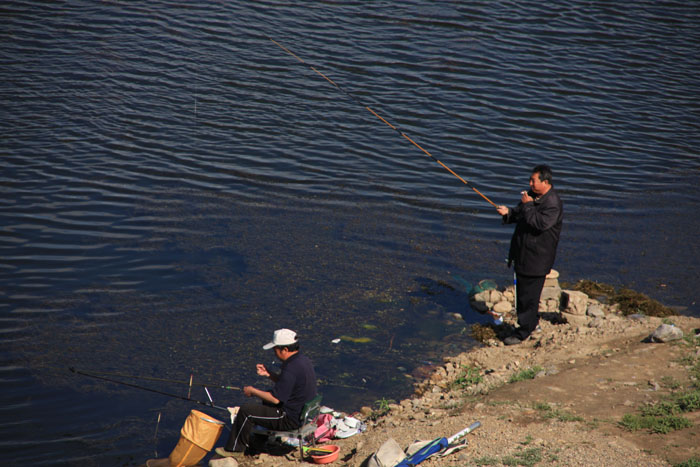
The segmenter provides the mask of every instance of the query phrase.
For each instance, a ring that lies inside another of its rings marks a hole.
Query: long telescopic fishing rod
[[[77,374],[105,381],[151,392],[165,396],[179,399],[187,401],[228,412],[227,408],[214,405],[213,401],[207,402],[200,401],[192,398],[169,393],[142,386],[120,381],[90,373],[78,370],[72,367],[68,367],[70,371]]]
[[[461,177],[446,165],[417,143],[402,131],[389,122],[368,106],[364,104],[353,95],[342,88],[335,82],[328,77],[313,66],[306,64],[306,62],[287,48],[268,36],[271,41],[283,50],[295,58],[300,62],[308,66],[313,71],[322,77],[341,92],[363,107],[415,146],[457,178],[494,207],[498,206],[483,194],[469,182]]]
[[[193,386],[198,386],[212,388],[231,390],[241,390],[241,387],[206,383],[195,383],[192,378],[188,381],[170,379],[127,374],[119,373],[105,372],[93,371],[89,373],[92,375],[111,376],[123,378],[147,380],[150,381],[163,382]]]

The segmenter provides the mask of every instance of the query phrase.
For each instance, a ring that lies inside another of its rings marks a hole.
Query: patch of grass
[[[476,466],[497,465],[501,464],[500,460],[499,459],[494,457],[487,456],[481,458],[473,459],[472,461]]]
[[[618,424],[629,431],[636,431],[644,429],[656,433],[660,433],[664,434],[673,431],[691,427],[693,422],[681,416],[681,414],[700,410],[700,389],[694,389],[674,394],[665,399],[650,405],[643,407],[639,410],[639,414],[626,414]]]
[[[542,448],[531,448],[518,451],[511,455],[504,457],[501,461],[503,465],[510,466],[533,466],[542,461],[543,457],[542,452]]]
[[[691,386],[695,388],[696,390],[700,390],[700,359],[696,359],[695,363],[694,363],[689,370],[689,375],[692,381],[693,381]]]
[[[584,421],[583,417],[577,416],[565,411],[556,410],[546,403],[537,403],[532,407],[536,409],[544,419],[555,419],[564,422],[580,422]]]
[[[693,457],[683,462],[676,464],[674,464],[674,467],[700,467],[700,458],[698,457]]]
[[[625,414],[620,422],[620,426],[630,431],[648,430],[653,433],[666,434],[672,431],[678,430],[691,427],[692,423],[687,419],[683,417],[674,415],[660,416],[655,416],[632,414]]]
[[[661,379],[661,384],[666,388],[672,390],[676,390],[681,388],[682,387],[682,383],[669,376],[663,376]]]
[[[462,371],[459,375],[453,382],[453,387],[464,389],[482,382],[483,381],[483,377],[480,372],[479,368],[468,366],[462,366]]]
[[[375,407],[371,413],[368,418],[371,420],[376,420],[383,416],[388,414],[391,410],[389,405],[395,402],[390,399],[382,398],[382,399],[375,401]]]
[[[659,416],[672,415],[690,412],[700,410],[700,390],[692,390],[672,395],[667,399],[645,407],[641,409],[642,415]]]
[[[543,370],[543,368],[539,366],[535,366],[530,368],[522,370],[519,372],[511,376],[508,383],[512,383],[527,380],[534,379],[537,374]]]

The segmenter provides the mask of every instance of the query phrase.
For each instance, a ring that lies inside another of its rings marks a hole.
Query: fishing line
[[[162,378],[125,374],[121,373],[103,372],[93,371],[89,373],[92,375],[111,376],[123,378],[147,380],[150,381],[163,382],[193,386],[199,386],[219,389],[236,390],[241,390],[241,387],[204,383],[194,383],[192,376],[189,381],[185,381]],[[77,372],[77,371],[70,367],[71,371]]]
[[[168,397],[175,398],[195,403],[201,405],[221,410],[229,413],[227,408],[214,405],[213,401],[209,402],[204,402],[194,399],[165,392],[142,386],[120,381],[90,373],[81,371],[71,367],[68,368],[73,373],[106,381],[113,383],[122,385],[151,392]]]
[[[395,131],[402,137],[411,143],[432,159],[457,178],[494,207],[498,206],[483,194],[468,181],[464,179],[412,139],[405,133],[385,119],[367,105],[364,104],[352,94],[344,89],[326,75],[313,66],[308,64],[301,58],[281,44],[268,36],[269,40],[302,63],[309,67],[309,68],[327,81],[337,89],[355,102],[363,107],[368,111]]]

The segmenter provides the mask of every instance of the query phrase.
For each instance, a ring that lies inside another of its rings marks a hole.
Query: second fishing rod
[[[406,134],[379,114],[369,106],[364,104],[351,93],[345,90],[338,84],[315,67],[307,63],[301,58],[286,47],[277,41],[268,36],[266,36],[271,41],[280,48],[316,73],[323,78],[333,86],[356,103],[364,108],[396,132],[403,138],[419,149],[467,186],[473,190],[477,194],[495,208],[499,207],[482,193],[468,181],[463,178],[434,156]]]

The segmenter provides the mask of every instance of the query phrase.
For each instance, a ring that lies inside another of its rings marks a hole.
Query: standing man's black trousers
[[[539,322],[539,307],[540,297],[546,276],[527,276],[516,273],[516,308],[519,327],[515,332],[515,336],[523,340],[527,339],[531,333],[535,330]]]

